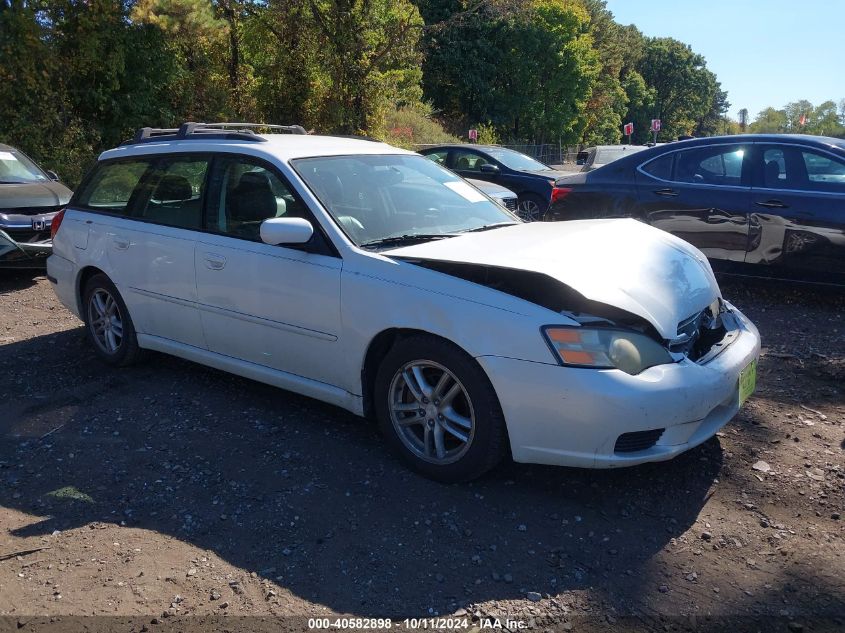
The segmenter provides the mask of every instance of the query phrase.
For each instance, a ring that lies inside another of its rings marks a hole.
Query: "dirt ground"
[[[228,630],[261,628],[232,616],[301,616],[281,621],[302,629],[313,616],[425,618],[455,614],[472,629],[499,625],[547,630],[834,630],[845,625],[845,335],[845,295],[822,290],[723,279],[723,292],[754,320],[764,337],[757,392],[718,437],[672,461],[616,471],[595,471],[507,464],[473,485],[443,486],[412,475],[386,450],[373,425],[331,406],[160,354],[134,369],[114,370],[98,363],[84,339],[81,324],[57,302],[46,278],[0,272],[0,630],[36,630],[37,616],[120,616],[125,619],[52,619],[135,631],[162,630],[174,622],[225,623]],[[448,628],[435,622],[405,628]]]

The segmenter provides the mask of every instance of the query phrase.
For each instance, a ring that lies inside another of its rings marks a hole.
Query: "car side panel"
[[[760,156],[763,148],[779,148],[774,144],[761,145],[757,148],[757,162],[751,194],[752,210],[750,221],[751,242],[744,263],[754,266],[754,272],[762,276],[845,285],[845,195],[833,192],[771,188],[764,186]]]

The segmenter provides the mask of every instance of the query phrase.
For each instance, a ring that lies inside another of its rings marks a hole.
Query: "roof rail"
[[[152,142],[179,140],[200,140],[219,139],[242,140],[257,142],[267,141],[255,131],[265,129],[275,132],[285,132],[295,134],[307,134],[303,126],[295,125],[288,126],[258,123],[207,123],[185,122],[178,128],[159,128],[145,127],[138,130],[132,140],[122,143],[122,145],[128,145]]]

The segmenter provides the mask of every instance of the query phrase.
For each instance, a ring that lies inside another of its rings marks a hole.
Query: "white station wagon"
[[[666,460],[707,440],[733,417],[754,388],[760,341],[754,324],[722,298],[711,268],[700,251],[674,236],[630,219],[526,224],[453,173],[416,154],[370,140],[306,135],[300,127],[189,123],[176,130],[141,129],[134,140],[102,154],[63,213],[53,221],[54,247],[47,273],[60,300],[84,321],[97,356],[116,366],[138,361],[143,350],[156,350],[310,396],[377,419],[388,441],[415,470],[443,482],[478,477],[509,454],[519,462],[602,468]]]

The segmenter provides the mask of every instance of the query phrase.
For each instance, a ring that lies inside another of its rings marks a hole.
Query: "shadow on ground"
[[[242,569],[266,575],[295,594],[343,613],[413,616],[450,612],[466,602],[524,597],[526,591],[549,593],[612,583],[616,597],[639,592],[641,567],[673,537],[688,530],[706,499],[721,462],[720,446],[715,440],[671,462],[618,471],[589,471],[508,464],[473,485],[443,486],[412,475],[387,452],[373,425],[331,406],[158,354],[137,369],[113,370],[96,362],[77,329],[0,347],[0,367],[6,382],[0,394],[0,505],[47,517],[14,532],[16,536],[44,535],[96,522],[119,522],[169,535],[211,551]],[[49,362],[26,362],[49,354]]]

